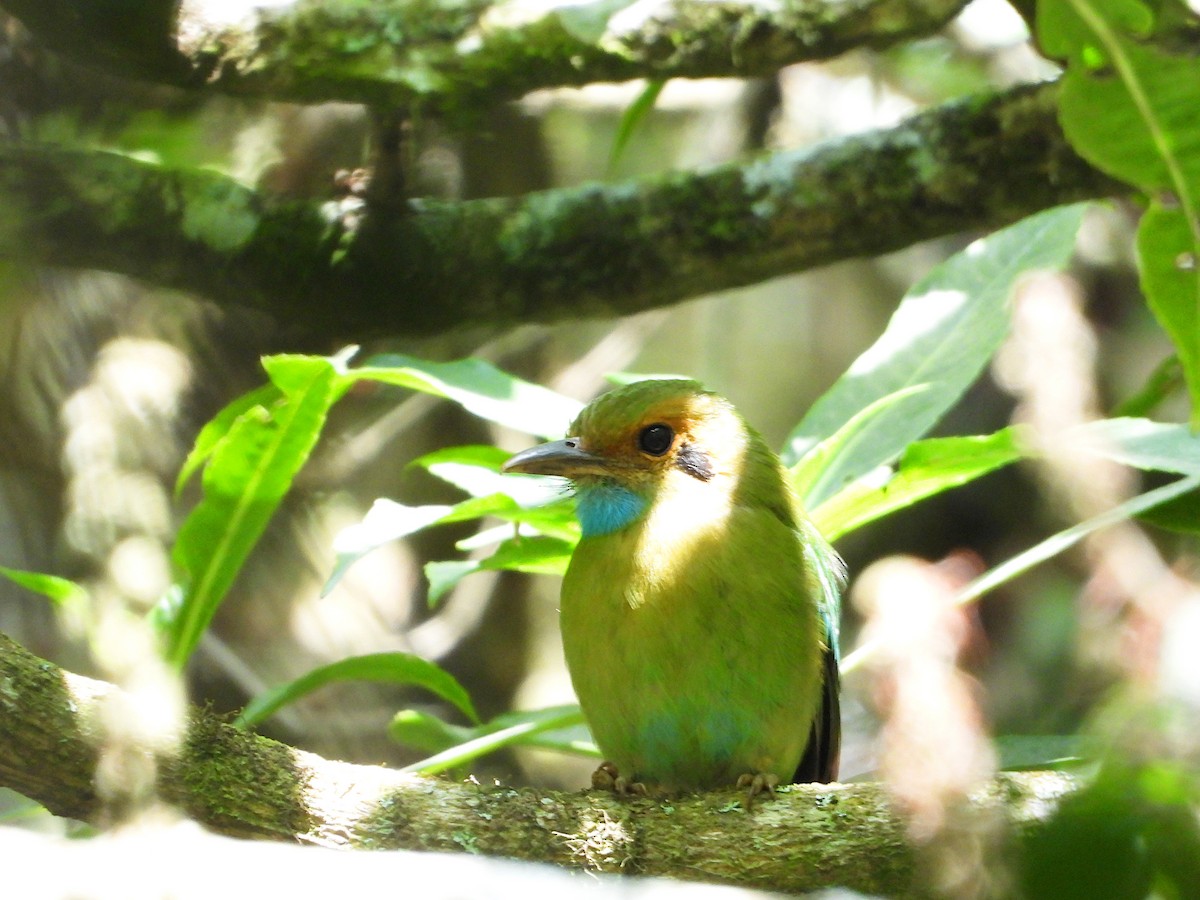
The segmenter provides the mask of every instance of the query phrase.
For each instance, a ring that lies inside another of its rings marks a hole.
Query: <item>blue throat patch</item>
[[[647,509],[647,500],[629,489],[611,481],[598,481],[593,483],[576,485],[577,503],[577,513],[584,537],[602,536],[620,530],[637,520]]]

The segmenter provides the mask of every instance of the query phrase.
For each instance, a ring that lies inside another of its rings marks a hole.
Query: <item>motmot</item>
[[[584,716],[604,760],[592,783],[624,793],[667,794],[736,785],[749,788],[750,797],[784,783],[836,780],[840,743],[836,633],[839,593],[844,574],[841,560],[800,508],[780,459],[728,401],[688,379],[637,380],[601,395],[581,411],[565,439],[522,450],[507,461],[504,471],[565,477],[574,491],[581,535],[562,582],[560,618],[565,660]]]

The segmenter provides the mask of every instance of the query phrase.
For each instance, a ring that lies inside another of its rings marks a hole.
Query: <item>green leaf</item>
[[[406,709],[396,713],[388,728],[389,737],[396,742],[429,753],[435,753],[465,742],[478,735],[479,729],[448,723],[436,715],[423,710]]]
[[[1092,533],[1128,519],[1200,487],[1200,476],[1190,476],[1132,498],[1107,511],[1059,532],[986,572],[965,586],[955,597],[955,604],[961,606],[971,603],[987,593],[1025,573],[1037,565],[1070,548]],[[861,666],[881,645],[879,640],[864,642],[844,659],[841,670],[846,674]]]
[[[474,497],[451,506],[442,505],[408,506],[383,498],[376,500],[361,522],[342,529],[334,539],[336,558],[334,569],[322,589],[322,596],[327,595],[343,577],[350,566],[378,547],[429,527],[491,516],[513,523],[525,524],[573,546],[578,539],[579,529],[573,513],[573,504],[560,499],[544,506],[525,507],[506,494],[492,494],[481,497]]]
[[[790,436],[782,453],[787,464],[792,464],[874,402],[906,389],[928,384],[928,389],[908,395],[878,416],[851,449],[832,463],[823,479],[830,485],[848,484],[897,457],[907,445],[927,432],[972,384],[1007,334],[1010,320],[1008,298],[1019,276],[1031,270],[1061,267],[1069,259],[1085,207],[1080,205],[1045,211],[976,242],[935,269],[908,293],[877,342],[857,359],[833,387],[818,400]]]
[[[409,467],[428,469],[433,464],[450,463],[479,466],[498,473],[511,454],[493,445],[457,445],[436,450],[417,458],[409,463]]]
[[[189,480],[211,456],[220,442],[242,416],[255,407],[269,407],[280,398],[280,390],[273,384],[269,383],[236,398],[228,404],[203,426],[196,438],[194,445],[185,460],[176,479],[175,494],[178,498]]]
[[[1163,208],[1156,200],[1142,217],[1137,236],[1138,258],[1143,290],[1152,311],[1175,345],[1191,399],[1191,423],[1194,428],[1200,428],[1200,229],[1190,216],[1197,214],[1195,209]],[[1192,77],[1200,78],[1200,67]]]
[[[164,631],[166,660],[178,668],[183,668],[255,544],[315,445],[331,405],[345,389],[330,360],[315,357],[283,356],[264,358],[263,365],[279,393],[268,405],[256,404],[243,410],[208,450],[202,481],[204,496],[181,525],[171,556],[180,580],[177,590],[160,605],[154,620]]]
[[[389,736],[397,742],[430,753],[437,753],[486,735],[523,723],[531,717],[543,718],[549,717],[562,722],[560,715],[567,714],[567,725],[544,731],[535,731],[522,736],[514,742],[520,745],[597,758],[599,753],[580,715],[577,719],[571,714],[579,710],[577,706],[564,706],[535,712],[510,712],[502,714],[482,725],[471,728],[448,723],[431,713],[423,710],[402,710],[395,715],[389,728]]]
[[[512,376],[482,360],[467,359],[446,363],[430,362],[396,353],[371,357],[363,367],[348,371],[347,377],[357,380],[368,380],[390,384],[450,399],[468,411],[488,421],[541,437],[561,438],[583,405],[547,389]]]
[[[1064,133],[1078,152],[1096,167],[1140,188],[1151,200],[1140,225],[1137,243],[1142,286],[1150,307],[1176,346],[1191,395],[1193,426],[1200,426],[1200,129],[1195,128],[1195,111],[1200,105],[1200,60],[1192,53],[1170,53],[1147,42],[1155,21],[1150,7],[1135,0],[1063,0],[1038,4],[1038,32],[1046,50],[1069,61],[1060,92],[1060,118]]]
[[[584,0],[584,2],[564,2],[551,5],[555,14],[564,30],[574,38],[586,44],[597,44],[606,33],[609,21],[614,14],[631,5],[632,0]]]
[[[430,583],[429,605],[436,605],[446,593],[467,575],[484,570],[505,570],[536,574],[561,575],[565,572],[575,545],[573,541],[546,535],[513,537],[500,544],[494,554],[484,559],[430,562],[425,565],[426,576]]]
[[[1183,425],[1160,423],[1144,419],[1118,418],[1091,422],[1068,431],[1063,437],[1074,449],[1092,453],[1138,469],[1190,475],[1200,474],[1200,438]]]
[[[432,662],[407,653],[387,652],[348,658],[315,669],[293,681],[276,687],[255,698],[240,714],[234,724],[240,727],[253,727],[268,718],[281,708],[330,683],[349,681],[372,681],[419,687],[430,691],[453,705],[473,722],[478,723],[479,719],[467,691],[452,675]]]
[[[838,472],[838,462],[853,453],[858,442],[873,439],[872,426],[885,412],[913,395],[929,389],[929,385],[916,385],[898,391],[876,400],[855,414],[831,436],[810,447],[790,470],[792,485],[804,509],[814,509],[830,497],[849,486],[832,482],[831,476]]]
[[[80,585],[67,579],[47,574],[0,566],[0,575],[28,590],[43,596],[60,606],[72,606],[85,603],[89,600],[88,592]]]
[[[431,561],[425,564],[424,570],[429,586],[427,594],[427,602],[430,607],[435,607],[444,597],[451,590],[465,577],[481,569],[481,560],[470,560],[461,560]]]
[[[1120,403],[1113,411],[1113,417],[1144,417],[1148,415],[1162,403],[1185,386],[1182,366],[1177,354],[1173,354],[1162,362],[1147,379],[1145,384],[1137,392]]]
[[[998,752],[1000,769],[1006,771],[1057,769],[1076,767],[1097,758],[1097,748],[1093,742],[1080,734],[1066,735],[1006,735],[995,738],[994,743]]]
[[[1182,534],[1200,535],[1200,492],[1190,492],[1175,499],[1162,504],[1139,515],[1138,520],[1165,530]]]
[[[534,743],[536,738],[549,732],[580,726],[585,722],[578,706],[564,706],[528,712],[509,713],[490,722],[472,738],[406,767],[400,771],[434,774],[464,765],[481,756],[509,746]]]
[[[910,444],[903,454],[895,471],[885,467],[867,474],[820,505],[810,513],[810,518],[826,538],[832,541],[883,516],[907,507],[936,494],[960,486],[1022,458],[1024,454],[1016,439],[1014,429],[1007,428],[990,435],[928,439]]]
[[[619,123],[608,160],[607,171],[610,176],[615,172],[618,163],[635,131],[654,107],[666,81],[662,79],[647,80],[644,88],[624,112]]]

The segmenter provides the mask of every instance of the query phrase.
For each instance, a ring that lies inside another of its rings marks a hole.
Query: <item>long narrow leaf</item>
[[[540,437],[561,437],[583,405],[543,387],[515,377],[482,360],[465,359],[447,363],[431,362],[398,354],[371,357],[362,368],[350,370],[348,377],[390,384],[447,398],[483,419]]]
[[[89,594],[82,586],[70,580],[57,576],[0,566],[0,575],[28,590],[43,596],[60,606],[71,606],[86,602]]]
[[[328,684],[349,681],[372,681],[419,687],[430,691],[453,705],[473,722],[478,723],[479,719],[466,689],[448,672],[428,660],[407,653],[391,652],[347,658],[315,669],[295,680],[276,687],[257,697],[243,709],[234,724],[240,727],[252,727],[268,718],[281,708]]]
[[[202,481],[204,496],[180,527],[171,555],[180,581],[169,602],[160,606],[155,622],[164,629],[165,657],[175,666],[182,669],[273,514],[314,447],[331,406],[345,388],[330,360],[310,357],[276,357],[264,359],[264,366],[281,395],[268,406],[255,405],[242,412],[210,450]]]
[[[577,707],[561,707],[529,713],[515,714],[521,719],[510,726],[477,737],[406,767],[400,771],[434,774],[463,765],[479,757],[511,745],[528,742],[534,736],[547,732],[583,724],[583,715]]]
[[[804,509],[815,509],[832,496],[847,486],[833,481],[839,470],[838,461],[854,451],[861,440],[870,440],[874,437],[872,425],[887,411],[908,398],[929,389],[929,385],[914,385],[900,390],[874,401],[854,415],[832,435],[809,448],[790,470],[792,485]]]
[[[1094,532],[1129,519],[1172,499],[1200,487],[1200,476],[1190,476],[1137,496],[1103,513],[1055,534],[988,571],[965,586],[955,597],[955,605],[967,605],[989,592],[1023,574],[1037,565],[1070,548]],[[840,669],[845,675],[862,666],[881,646],[881,642],[877,640],[862,644],[846,657]]]
[[[832,541],[879,518],[942,492],[965,484],[1020,459],[1025,455],[1018,443],[1013,429],[1007,428],[990,435],[927,439],[911,444],[903,454],[895,471],[885,467],[867,474],[814,509],[809,516],[827,540]]]
[[[845,485],[897,457],[908,444],[925,434],[974,382],[1009,330],[1009,296],[1019,276],[1031,270],[1061,267],[1069,259],[1085,207],[1078,205],[1043,212],[978,241],[934,270],[908,293],[882,335],[816,403],[792,433],[784,449],[785,462],[795,463],[813,446],[834,433],[861,410],[884,397],[917,385],[929,385],[929,389],[909,396],[872,422],[870,432],[834,462],[825,478],[832,485]]]

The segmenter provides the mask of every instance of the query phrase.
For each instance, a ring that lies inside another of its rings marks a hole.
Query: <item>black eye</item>
[[[662,456],[669,450],[674,439],[674,431],[670,426],[660,423],[655,423],[644,428],[639,435],[638,444],[641,450],[653,456]]]

